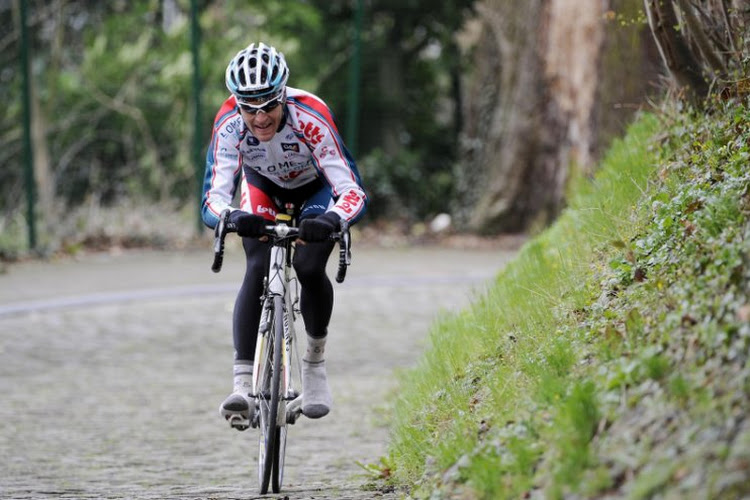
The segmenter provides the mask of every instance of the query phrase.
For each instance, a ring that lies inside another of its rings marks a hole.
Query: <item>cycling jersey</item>
[[[219,215],[224,209],[229,208],[239,183],[240,189],[240,209],[272,219],[274,215],[267,206],[256,206],[252,195],[253,191],[247,181],[246,172],[256,172],[282,189],[295,190],[311,183],[323,181],[330,188],[333,205],[324,209],[337,213],[343,220],[355,223],[365,212],[367,200],[355,162],[341,140],[330,110],[320,98],[306,91],[286,87],[287,97],[279,130],[270,141],[262,142],[252,135],[241,116],[234,96],[229,97],[223,104],[216,116],[211,140],[207,155],[201,212],[205,224],[213,228],[218,222]]]

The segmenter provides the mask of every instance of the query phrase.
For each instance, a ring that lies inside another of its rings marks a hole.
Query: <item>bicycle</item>
[[[231,418],[230,425],[239,430],[245,430],[249,427],[260,428],[258,470],[259,487],[260,494],[266,494],[270,483],[273,493],[278,493],[282,487],[287,435],[287,426],[294,424],[302,413],[301,359],[297,350],[295,320],[300,314],[298,285],[292,265],[293,243],[297,238],[299,229],[294,225],[294,207],[289,204],[285,207],[287,213],[277,215],[273,225],[267,225],[264,232],[271,240],[269,259],[263,287],[261,317],[258,330],[254,363],[252,396],[256,405],[255,419],[251,422],[238,415]],[[351,261],[351,240],[348,224],[341,220],[341,231],[332,235],[332,239],[339,242],[339,263],[335,281],[342,284]],[[215,232],[213,272],[218,273],[222,267],[226,234],[237,231],[228,220],[230,210],[226,209],[220,216]]]

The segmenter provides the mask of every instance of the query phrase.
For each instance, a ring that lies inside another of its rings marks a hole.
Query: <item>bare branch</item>
[[[700,22],[696,17],[691,6],[687,0],[675,0],[685,21],[686,26],[692,36],[702,55],[704,60],[709,67],[715,78],[719,76],[726,75],[726,67],[722,59],[717,55],[713,49],[711,41],[709,40],[701,26]]]
[[[725,27],[731,50],[732,56],[735,60],[738,65],[738,68],[741,63],[741,55],[736,46],[734,39],[732,25],[729,18],[724,0],[718,0]]]
[[[672,1],[650,0],[644,0],[644,4],[651,30],[663,60],[679,88],[689,91],[688,97],[694,104],[698,105],[700,100],[708,95],[708,86],[701,73],[701,68],[689,48],[683,35],[674,28],[679,25]]]

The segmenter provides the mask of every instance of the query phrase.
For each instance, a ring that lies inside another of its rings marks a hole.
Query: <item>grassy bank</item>
[[[528,243],[485,294],[471,307],[433,325],[428,349],[418,367],[403,376],[395,410],[392,447],[384,463],[394,484],[407,487],[414,498],[551,498],[568,496],[645,498],[660,494],[677,498],[732,498],[750,494],[750,367],[748,361],[750,334],[750,110],[736,103],[707,115],[643,115],[610,150],[596,179],[579,186],[568,208],[555,225]]]

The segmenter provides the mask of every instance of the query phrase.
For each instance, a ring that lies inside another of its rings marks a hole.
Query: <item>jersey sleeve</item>
[[[330,210],[336,213],[344,220],[354,223],[364,215],[368,202],[354,159],[346,148],[339,134],[330,110],[322,100],[310,94],[301,94],[290,99],[292,109],[296,116],[295,131],[311,150],[314,162],[321,175],[331,188],[335,204]]]
[[[229,208],[239,183],[241,169],[238,145],[241,126],[241,117],[235,108],[233,98],[229,98],[224,104],[216,115],[211,139],[206,156],[206,165],[202,190],[201,211],[202,220],[208,227],[213,228],[218,224],[219,216],[224,209]]]

